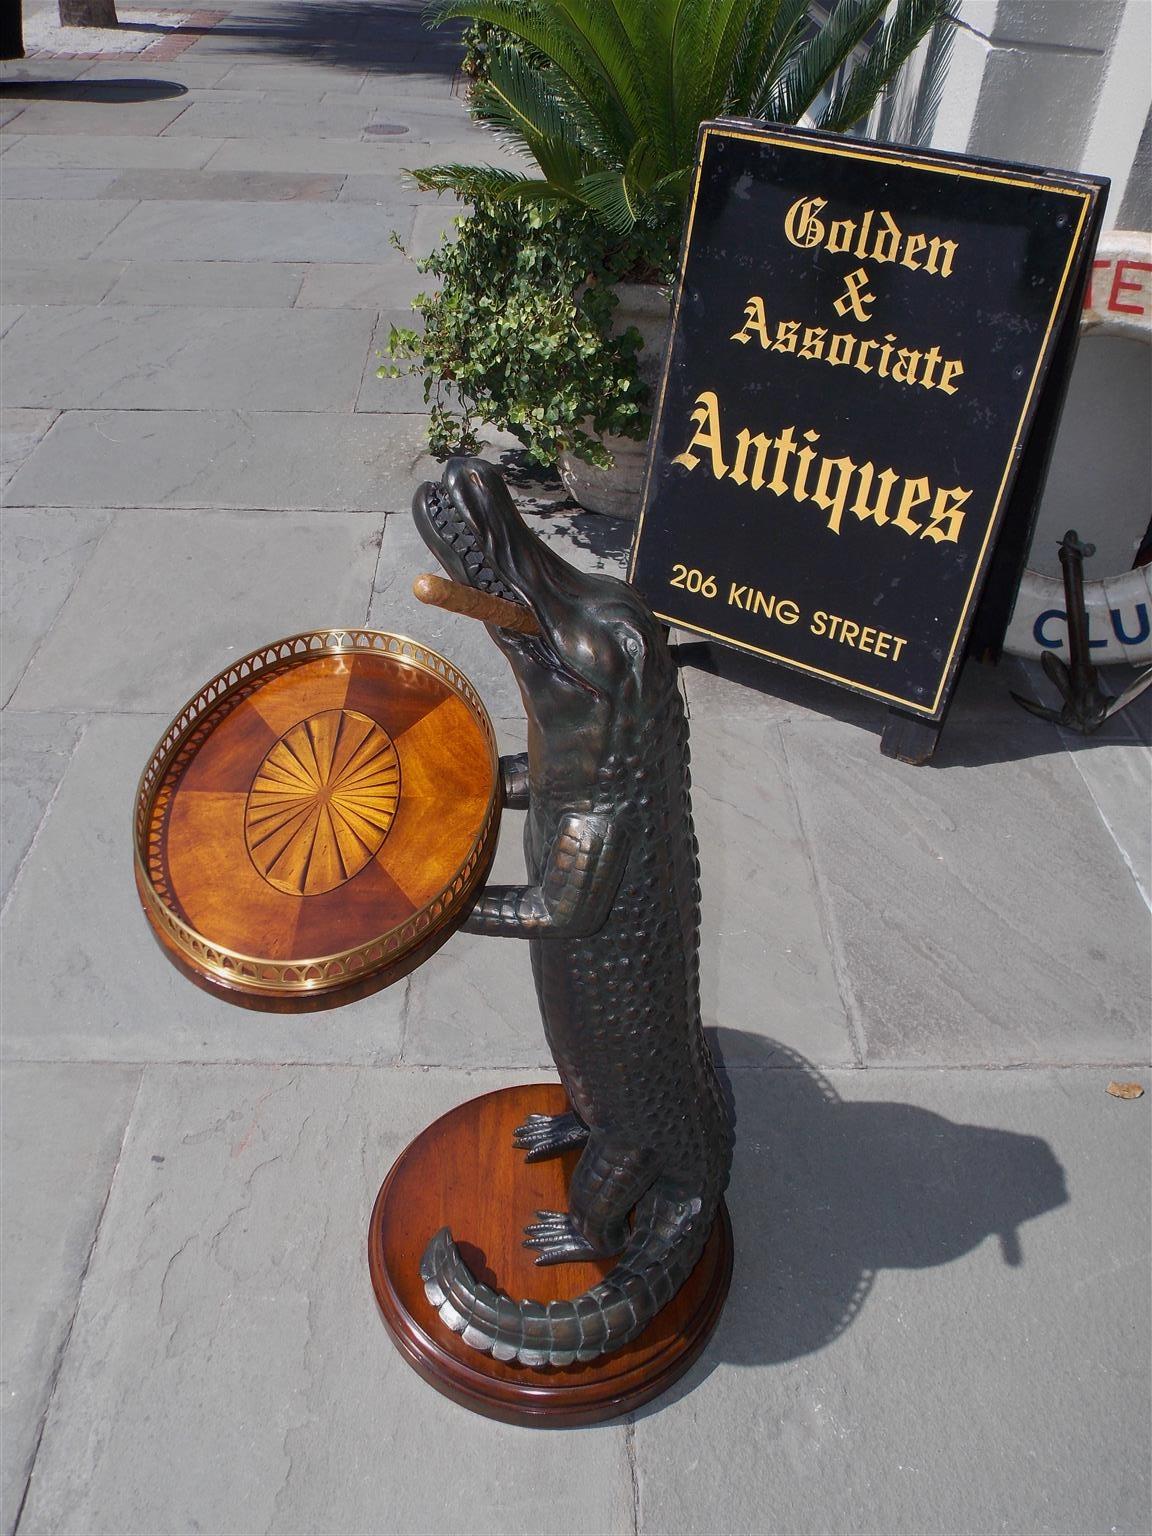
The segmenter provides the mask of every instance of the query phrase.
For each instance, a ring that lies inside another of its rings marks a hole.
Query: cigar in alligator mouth
[[[478,619],[483,622],[527,635],[538,635],[541,631],[535,616],[526,606],[461,584],[435,574],[425,573],[417,577],[413,584],[413,593],[421,602]]]

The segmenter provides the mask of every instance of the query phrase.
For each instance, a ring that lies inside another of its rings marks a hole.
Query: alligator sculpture
[[[620,1254],[608,1276],[570,1302],[518,1302],[475,1280],[446,1228],[429,1241],[420,1269],[426,1293],[445,1323],[477,1349],[536,1368],[589,1361],[634,1339],[684,1283],[704,1250],[727,1182],[732,1151],[728,1118],[699,1016],[699,867],[690,811],[687,726],[672,658],[657,620],[626,583],[574,569],[526,528],[497,469],[480,459],[451,460],[441,483],[421,486],[412,507],[419,532],[454,582],[494,601],[489,633],[513,667],[528,720],[528,752],[500,762],[505,804],[526,809],[525,852],[530,884],[486,887],[463,926],[469,932],[528,939],[544,1030],[571,1108],[559,1116],[532,1115],[516,1132],[515,1143],[532,1160],[582,1145],[565,1212],[539,1212],[525,1242],[539,1265]]]

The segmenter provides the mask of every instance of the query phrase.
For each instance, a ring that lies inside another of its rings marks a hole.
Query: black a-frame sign
[[[967,158],[749,122],[723,121],[702,125],[668,348],[658,395],[643,504],[633,547],[630,580],[667,622],[873,697],[891,710],[881,749],[891,755],[924,762],[934,749],[965,653],[998,653],[1023,565],[1077,343],[1079,312],[1108,184],[1100,178]]]

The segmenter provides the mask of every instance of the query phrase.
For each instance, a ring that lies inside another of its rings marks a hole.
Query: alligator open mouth
[[[455,554],[466,575],[468,584],[480,591],[523,605],[520,595],[502,580],[489,566],[473,529],[458,509],[450,493],[442,483],[429,482],[423,487],[425,508],[432,530]]]
[[[442,482],[425,482],[413,500],[417,525],[425,542],[438,557],[452,582],[420,577],[412,590],[420,600],[476,618],[500,630],[502,648],[554,670],[558,660],[535,608],[512,583],[517,577],[497,574],[468,510],[468,486],[461,485],[459,496],[453,494],[453,480],[459,476],[451,464]],[[479,472],[487,467],[479,464],[467,477],[485,491]],[[465,593],[474,600],[465,602]],[[499,489],[507,494],[501,481]]]

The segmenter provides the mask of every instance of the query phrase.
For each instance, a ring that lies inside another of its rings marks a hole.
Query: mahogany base
[[[558,1114],[568,1108],[562,1089],[554,1083],[500,1089],[462,1104],[424,1130],[401,1154],[379,1191],[372,1214],[368,1242],[371,1279],[384,1321],[403,1358],[434,1388],[473,1411],[508,1423],[553,1427],[600,1422],[631,1411],[667,1390],[695,1361],[717,1324],[733,1270],[731,1228],[723,1206],[700,1262],[678,1294],[634,1342],[587,1365],[539,1369],[497,1361],[467,1345],[442,1323],[424,1292],[418,1266],[429,1237],[447,1225],[476,1277],[512,1296],[541,1301],[570,1298],[598,1282],[613,1266],[613,1259],[535,1267],[532,1253],[521,1246],[522,1230],[539,1210],[566,1209],[568,1182],[579,1151],[529,1164],[511,1142],[515,1129],[532,1113]]]

